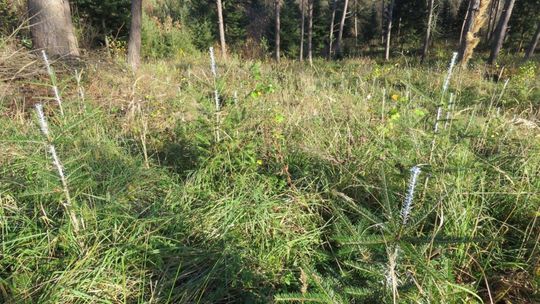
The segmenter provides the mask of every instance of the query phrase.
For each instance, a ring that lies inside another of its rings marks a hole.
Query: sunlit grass
[[[51,102],[47,109],[52,139],[66,169],[70,193],[86,229],[74,234],[61,206],[66,197],[43,143],[36,117],[23,107],[4,107],[0,122],[0,228],[1,234],[0,299],[9,303],[237,303],[297,302],[354,303],[393,302],[469,303],[505,299],[517,302],[535,301],[538,282],[538,218],[540,210],[540,139],[534,116],[538,107],[538,73],[517,69],[503,93],[503,84],[483,79],[481,69],[455,70],[447,90],[456,96],[451,122],[442,115],[437,135],[433,130],[439,105],[446,109],[447,97],[441,99],[448,59],[430,67],[413,67],[402,58],[383,66],[369,60],[315,61],[313,69],[287,60],[280,65],[243,61],[217,62],[220,73],[219,94],[221,99],[220,140],[215,139],[214,82],[207,57],[179,63],[156,62],[142,67],[139,75],[122,77],[122,64],[105,64],[89,60],[81,83],[86,97],[82,108],[74,73],[57,73],[64,102],[64,118]],[[410,177],[409,168],[422,164],[406,226],[400,216]],[[23,98],[11,88],[2,100],[21,103]]]

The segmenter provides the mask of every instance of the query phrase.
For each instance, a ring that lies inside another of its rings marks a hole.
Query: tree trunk
[[[458,57],[458,62],[461,62],[464,57],[465,50],[467,49],[469,39],[467,37],[471,31],[476,16],[479,9],[480,4],[480,0],[470,0],[467,13],[462,28],[462,32],[460,40],[460,45]]]
[[[402,21],[402,17],[401,16],[398,20],[398,24],[397,31],[396,40],[397,44],[401,46],[401,42],[400,44],[401,38]]]
[[[223,59],[227,57],[227,50],[225,36],[223,13],[222,0],[217,0],[216,3],[217,4],[218,22],[219,29],[220,41],[222,55]]]
[[[465,34],[460,44],[458,59],[462,66],[466,66],[467,62],[471,58],[475,48],[478,44],[480,40],[477,35],[484,24],[486,20],[487,11],[489,6],[490,0],[471,0],[468,16],[465,23],[464,30]]]
[[[533,37],[530,44],[527,49],[524,60],[527,60],[531,58],[534,53],[535,50],[540,39],[540,20],[538,23],[536,32]]]
[[[105,22],[106,21],[103,17],[103,19],[101,19],[101,24],[102,30],[104,34],[104,41],[107,54],[109,58],[112,58],[111,49],[109,39]]]
[[[141,38],[142,16],[142,0],[131,0],[131,22],[129,38],[128,47],[128,63],[134,71],[139,67],[141,59]]]
[[[301,31],[300,50],[300,61],[302,62],[304,59],[304,46],[305,26],[305,0],[301,0]]]
[[[485,40],[488,41],[489,41],[490,37],[490,33],[492,25],[492,20],[494,8],[495,4],[497,0],[493,0],[490,5],[489,12],[488,22],[488,26],[485,35]]]
[[[342,49],[343,35],[344,27],[348,10],[348,6],[349,0],[345,0],[344,3],[343,13],[342,16],[339,29],[338,36],[337,45],[336,47],[337,53],[340,57],[342,54]]]
[[[329,46],[328,57],[329,59],[332,58],[333,46],[333,37],[335,22],[336,10],[337,4],[337,0],[333,0],[332,13],[331,17],[331,21],[329,35]]]
[[[280,13],[281,9],[280,0],[276,0],[275,3],[275,58],[278,63],[279,63],[280,59]]]
[[[459,44],[460,45],[461,45],[463,41],[463,37],[466,31],[465,32],[468,20],[469,22],[469,15],[471,8],[471,6],[475,0],[469,0],[468,8],[467,9],[462,25],[460,33]]]
[[[79,56],[78,43],[77,39],[74,33],[69,2],[66,0],[28,0],[28,13],[30,20],[30,27],[34,50],[35,49],[45,50],[49,56]]]
[[[354,25],[354,29],[355,47],[359,46],[358,45],[358,22],[357,5],[357,0],[354,0],[353,7]]]
[[[485,39],[488,43],[491,40],[492,28],[495,24],[496,23],[494,19],[496,19],[496,13],[497,15],[496,8],[495,8],[498,4],[498,0],[493,0],[491,3],[489,11],[488,23],[488,27],[486,32]]]
[[[394,0],[391,0],[388,8],[387,15],[386,41],[385,48],[385,60],[388,61],[390,57],[390,48],[391,36],[392,24],[393,14],[394,4]]]
[[[504,6],[503,11],[495,32],[495,39],[493,42],[492,48],[488,62],[489,64],[493,64],[496,60],[501,49],[507,32],[508,22],[511,16],[515,1],[516,0],[506,0]]]
[[[313,52],[312,48],[313,28],[313,15],[314,5],[313,0],[308,0],[308,50],[307,48],[308,54],[308,59],[311,66],[313,63]]]
[[[421,59],[421,63],[423,63],[427,55],[431,38],[431,31],[433,15],[434,1],[435,0],[428,0],[428,18],[426,31],[423,48]]]
[[[495,4],[493,17],[491,30],[489,33],[488,42],[490,42],[493,37],[495,30],[495,26],[499,17],[498,15],[499,15],[500,0],[492,0],[496,3]]]
[[[386,7],[385,0],[382,0],[381,5],[381,16],[380,21],[381,45],[384,44],[386,34],[385,36],[385,33],[384,24],[386,17],[385,13]]]

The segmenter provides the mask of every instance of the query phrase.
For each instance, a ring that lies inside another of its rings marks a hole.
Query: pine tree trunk
[[[142,12],[142,0],[131,0],[131,22],[129,38],[128,47],[128,55],[127,59],[128,63],[134,71],[139,67],[141,60],[141,42]]]
[[[28,13],[33,44],[34,49],[39,50],[45,50],[49,56],[79,56],[78,43],[74,30],[72,22],[70,6],[68,0],[28,0]]]
[[[337,0],[333,0],[332,13],[331,17],[331,21],[329,33],[329,44],[328,59],[332,58],[333,48],[333,37],[335,22],[336,11],[337,5]]]
[[[516,0],[506,0],[504,6],[503,11],[495,32],[495,39],[493,42],[492,48],[488,62],[490,64],[494,64],[502,47],[506,34],[509,20],[511,16],[515,1]]]
[[[467,14],[462,29],[462,37],[460,40],[460,46],[458,56],[458,62],[462,62],[465,56],[465,52],[468,48],[469,40],[467,37],[471,31],[474,23],[475,18],[478,12],[480,4],[480,0],[470,0]]]
[[[421,59],[421,63],[423,63],[427,55],[431,38],[431,31],[433,15],[434,1],[435,0],[428,0],[428,18],[426,31],[423,48]]]
[[[498,0],[493,0],[491,3],[489,11],[488,23],[488,27],[486,32],[485,39],[488,43],[490,41],[491,37],[492,27],[493,27],[495,23],[494,20],[496,16],[495,6],[497,5]]]
[[[280,58],[280,13],[281,9],[280,0],[276,0],[275,3],[275,59],[279,64]]]
[[[467,26],[469,21],[469,16],[471,9],[471,7],[475,1],[476,0],[469,0],[468,8],[467,9],[462,25],[460,33],[459,44],[461,45],[463,42],[463,37],[468,30]]]
[[[394,4],[394,0],[391,0],[388,8],[387,15],[386,41],[385,48],[385,60],[388,61],[390,57],[390,48],[391,38],[392,24],[393,14]]]
[[[305,26],[305,0],[301,0],[301,31],[300,50],[300,61],[302,62],[304,59],[304,46]]]
[[[538,22],[537,29],[532,39],[530,44],[527,49],[524,60],[529,60],[532,56],[533,55],[536,48],[540,39],[540,22]]]
[[[494,10],[492,24],[491,29],[489,32],[489,36],[487,42],[489,43],[493,37],[495,30],[495,26],[497,23],[499,13],[500,1],[501,0],[493,0],[494,2]]]
[[[466,66],[480,40],[478,34],[485,23],[487,17],[487,13],[489,6],[491,0],[471,0],[468,16],[464,27],[465,29],[464,33],[465,33],[460,45],[458,57],[458,62],[460,62],[462,66]]]
[[[222,55],[223,59],[227,57],[227,50],[225,36],[223,12],[222,0],[217,0],[216,3],[217,4],[218,22],[219,29],[220,41]]]
[[[312,48],[313,28],[313,15],[314,5],[313,0],[308,0],[308,49],[307,47],[308,55],[308,59],[311,66],[313,63],[313,52]]]
[[[471,11],[474,12],[478,10],[478,6],[480,5],[480,1],[478,0],[469,0],[469,4],[467,7],[467,11],[465,14],[465,18],[463,19],[463,23],[461,26],[461,32],[459,36],[459,45],[463,44],[463,39],[467,33],[471,30],[473,19],[474,21],[474,16],[471,16]],[[476,5],[477,7],[476,9],[472,6]]]
[[[385,33],[384,24],[386,16],[385,17],[385,13],[386,7],[385,0],[382,0],[381,12],[380,25],[381,40],[381,44],[384,44],[386,34],[385,36]]]
[[[402,22],[402,18],[401,16],[398,20],[398,24],[397,31],[396,39],[395,39],[397,43],[397,45],[399,45],[401,46],[400,42],[401,40],[401,36]]]
[[[337,53],[340,57],[342,54],[342,50],[343,34],[346,18],[348,12],[348,8],[349,0],[344,0],[344,5],[343,12],[341,20],[338,34],[338,38],[336,47]]]
[[[491,28],[492,26],[492,18],[495,4],[496,0],[492,1],[489,9],[488,26],[488,27],[485,34],[485,40],[488,41],[489,41]]]

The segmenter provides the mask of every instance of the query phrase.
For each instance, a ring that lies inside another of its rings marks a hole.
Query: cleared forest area
[[[481,26],[474,20],[461,39],[443,39],[441,24],[447,1],[426,1],[424,15],[433,30],[417,32],[416,40],[403,41],[413,27],[402,14],[413,2],[386,1],[384,7],[393,8],[393,25],[374,21],[378,29],[387,28],[392,35],[379,35],[365,43],[354,28],[368,27],[360,13],[365,1],[290,1],[265,3],[264,11],[272,12],[268,29],[280,31],[282,37],[252,44],[236,28],[244,25],[240,7],[255,8],[258,2],[185,1],[177,7],[170,1],[109,1],[104,8],[89,0],[65,3],[73,16],[73,37],[62,42],[36,39],[29,22],[21,24],[20,1],[0,1],[4,29],[0,42],[0,302],[11,303],[534,303],[540,301],[540,63],[528,44],[538,33],[533,22],[519,36],[520,20],[504,20],[505,10],[523,10],[523,3],[514,0],[483,3],[487,20]],[[142,18],[129,24],[122,18],[95,26],[100,32],[120,27],[117,37],[101,32],[92,39],[88,25],[112,10],[128,21],[133,10]],[[203,12],[210,12],[209,26],[215,27],[207,37],[199,26],[206,23]],[[288,36],[293,19],[300,35],[294,46]],[[202,13],[196,30],[184,24]],[[462,10],[460,27],[467,28],[466,10]],[[510,24],[512,38],[498,36]],[[477,1],[472,0],[460,6],[473,7]],[[488,35],[491,43],[477,42]]]

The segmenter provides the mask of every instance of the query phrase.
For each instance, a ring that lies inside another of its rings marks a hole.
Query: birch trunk
[[[359,46],[358,45],[358,22],[357,5],[357,0],[354,0],[353,7],[354,25],[354,29],[355,47]]]
[[[315,0],[308,0],[308,51],[308,59],[311,66],[313,63],[313,52],[312,48],[313,28],[313,1]]]
[[[386,30],[387,30],[386,36],[385,53],[385,60],[388,61],[390,57],[390,48],[391,38],[392,24],[393,14],[394,4],[394,0],[391,0],[388,8],[387,17],[387,26]]]
[[[333,48],[333,37],[335,22],[336,10],[337,4],[337,0],[333,0],[332,11],[330,28],[329,33],[329,46],[328,57],[329,59],[332,58]]]
[[[276,0],[275,3],[275,59],[279,64],[280,58],[280,15],[281,9],[280,0]]]
[[[336,47],[337,53],[340,57],[342,54],[342,50],[343,34],[346,17],[348,12],[348,8],[349,0],[345,0],[344,3],[343,13],[340,24],[338,35],[337,45]]]
[[[304,6],[305,0],[301,0],[301,31],[300,50],[300,61],[302,62],[304,59],[304,45],[305,27],[305,4]]]

